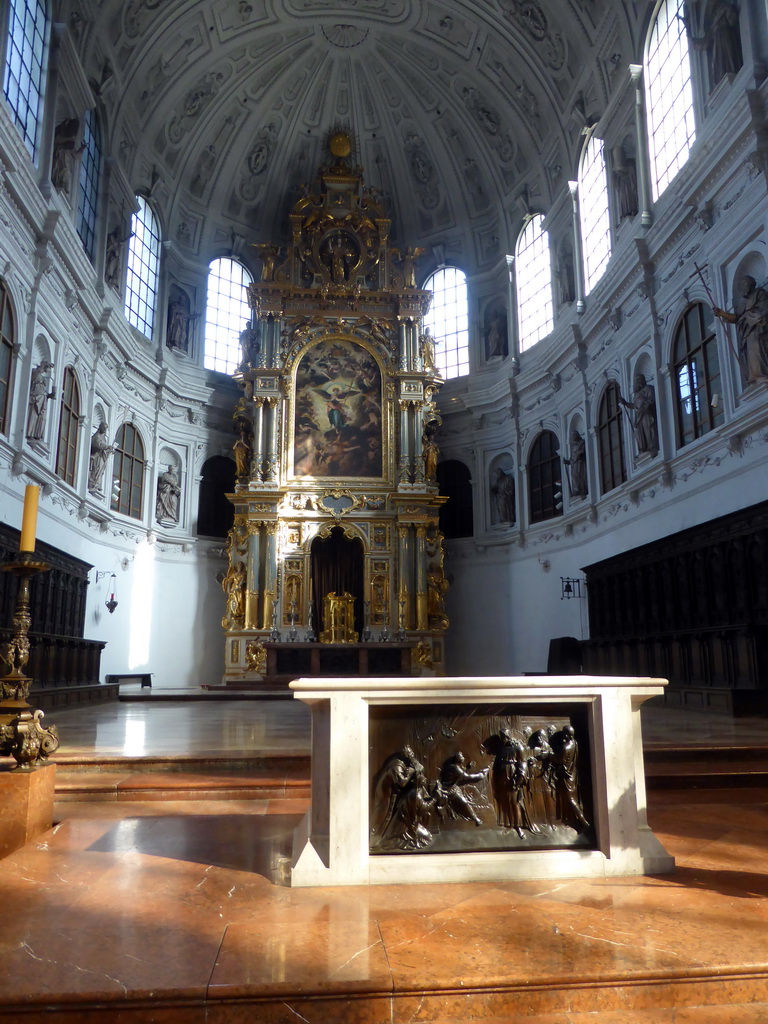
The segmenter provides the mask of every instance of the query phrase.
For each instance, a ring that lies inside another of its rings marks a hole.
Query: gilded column
[[[264,455],[264,451],[262,437],[264,413],[263,408],[264,399],[260,397],[254,397],[254,404],[253,427],[253,458],[250,478],[260,482],[262,478],[262,466]]]
[[[417,329],[414,321],[409,319],[406,324],[408,360],[408,368],[410,372],[418,372],[418,338]]]
[[[399,403],[400,409],[400,437],[399,460],[399,483],[410,483],[411,475],[410,438],[409,413],[409,402],[401,399]]]
[[[408,345],[407,325],[401,320],[398,325],[399,359],[399,366],[400,370],[407,371],[409,368]]]
[[[278,522],[269,522],[264,524],[266,532],[265,557],[265,576],[264,599],[262,622],[262,629],[267,630],[272,629],[273,603],[277,598],[277,540]]]
[[[247,582],[245,616],[245,621],[244,625],[246,629],[259,629],[258,613],[259,591],[258,586],[260,567],[260,537],[262,522],[251,522],[248,526],[247,571]]]
[[[266,414],[267,424],[265,430],[265,472],[264,477],[266,482],[273,482],[277,476],[277,438],[278,398],[271,397],[265,400],[268,407]]]
[[[416,526],[416,544],[415,561],[417,629],[425,631],[428,627],[428,604],[426,558],[426,526],[421,524]]]
[[[414,482],[423,484],[425,481],[424,448],[423,449],[424,426],[424,407],[421,406],[414,409],[414,427],[413,431],[414,437]]]
[[[411,549],[411,526],[406,524],[398,524],[398,531],[399,544],[398,551],[398,621],[399,617],[400,602],[404,602],[403,628],[408,629],[411,618],[410,599],[413,583]]]

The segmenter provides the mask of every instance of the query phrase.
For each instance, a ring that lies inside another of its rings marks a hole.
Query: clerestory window
[[[579,194],[579,205],[583,255],[585,296],[589,294],[605,272],[612,251],[611,238],[608,188],[603,140],[592,134],[585,145],[580,165],[578,182]]]
[[[48,16],[45,3],[40,0],[11,0],[8,15],[8,32],[4,76],[4,94],[15,122],[35,165],[38,159],[43,110],[43,96],[47,55]]]
[[[148,338],[152,338],[155,320],[160,258],[160,233],[158,223],[149,205],[141,196],[137,196],[138,209],[132,217],[126,280],[125,315],[129,322]]]
[[[515,275],[517,302],[518,332],[520,351],[526,350],[550,333],[553,328],[553,308],[551,258],[548,232],[543,227],[544,216],[536,215],[531,217],[519,236],[515,257]]]
[[[251,312],[247,295],[248,286],[253,282],[252,276],[242,264],[232,258],[220,258],[212,261],[209,266],[207,292],[204,350],[204,364],[206,368],[230,375],[236,371],[242,359],[240,336],[250,322]]]
[[[685,0],[662,0],[648,38],[645,79],[647,119],[652,196],[654,201],[659,198],[687,160],[695,139],[695,126],[689,45],[685,25]]]
[[[433,292],[433,298],[428,314],[424,317],[423,326],[429,329],[434,339],[436,367],[445,380],[469,374],[468,294],[465,274],[456,267],[445,267],[432,274],[424,284],[424,289]]]

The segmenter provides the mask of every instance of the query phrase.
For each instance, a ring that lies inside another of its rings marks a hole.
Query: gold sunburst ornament
[[[344,159],[349,156],[352,148],[352,144],[351,139],[348,133],[344,131],[334,131],[329,138],[329,148],[332,155],[338,159]]]

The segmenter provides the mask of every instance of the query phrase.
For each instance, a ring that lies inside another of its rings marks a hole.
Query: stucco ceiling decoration
[[[569,115],[577,86],[587,90],[599,39],[627,37],[624,12],[596,0],[510,0],[422,2],[415,0],[129,0],[85,0],[71,9],[70,18],[90,81],[101,82],[108,65],[114,82],[101,96],[110,154],[118,156],[133,187],[147,189],[152,179],[162,181],[164,229],[173,237],[180,219],[197,227],[184,238],[205,258],[220,239],[235,235],[255,241],[281,240],[296,187],[309,181],[326,156],[326,139],[334,125],[343,124],[354,134],[368,184],[382,191],[392,212],[394,237],[420,244],[442,243],[471,261],[501,258],[515,221],[514,195],[533,177],[541,182],[532,192],[550,200],[551,176],[543,164],[569,165],[579,139]],[[478,238],[498,239],[496,255]]]

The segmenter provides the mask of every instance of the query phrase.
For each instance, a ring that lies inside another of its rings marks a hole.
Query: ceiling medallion
[[[339,48],[351,48],[360,45],[367,37],[369,33],[369,29],[363,29],[351,24],[337,24],[330,26],[322,26],[322,32],[326,39],[333,45]]]

